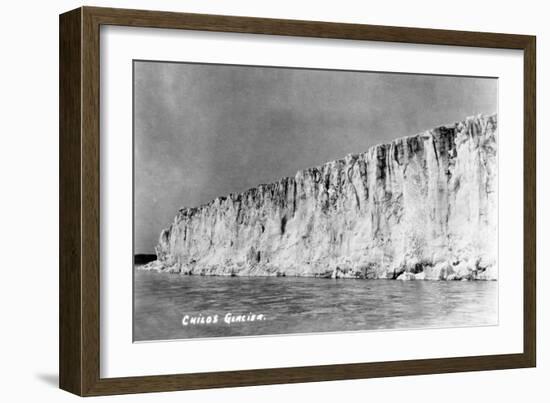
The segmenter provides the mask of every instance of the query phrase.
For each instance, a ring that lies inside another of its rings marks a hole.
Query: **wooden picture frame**
[[[536,42],[534,36],[365,25],[165,12],[87,7],[82,7],[60,15],[60,295],[60,338],[59,351],[61,388],[81,396],[87,396],[305,382],[519,368],[534,367],[536,362],[536,142],[535,138],[536,128]],[[101,25],[112,25],[226,32],[343,39],[523,50],[524,78],[524,164],[523,327],[523,353],[496,355],[316,366],[117,378],[100,378],[100,289],[99,266],[100,224],[99,119],[100,29]]]

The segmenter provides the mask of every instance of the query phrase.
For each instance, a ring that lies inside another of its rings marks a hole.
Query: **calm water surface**
[[[362,330],[497,325],[497,282],[411,281],[299,278],[277,277],[226,277],[192,276],[136,271],[134,281],[134,341],[195,338],[352,331]],[[182,320],[185,315],[194,316],[218,316],[218,323],[182,326]],[[232,315],[262,314],[264,319],[251,322],[224,323],[224,318],[228,313]]]

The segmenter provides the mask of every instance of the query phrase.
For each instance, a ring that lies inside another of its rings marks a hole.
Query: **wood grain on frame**
[[[80,303],[81,299],[81,244],[80,240],[81,232],[80,218],[81,214],[81,179],[80,170],[81,148],[81,53],[80,29],[81,9],[60,16],[60,65],[59,88],[60,94],[59,127],[60,133],[59,146],[60,152],[59,169],[60,191],[59,218],[60,235],[59,242],[59,260],[60,264],[59,283],[59,324],[60,328],[59,353],[59,380],[61,388],[78,394],[82,394],[81,385],[82,368],[81,355],[82,348],[81,337],[81,326],[82,320]]]
[[[536,93],[535,36],[319,22],[179,13],[152,11],[83,7],[60,15],[60,295],[60,388],[82,396],[287,383],[350,379],[531,367],[536,365],[536,279],[535,274],[536,260]],[[100,378],[99,257],[100,234],[99,229],[99,85],[99,25],[114,25],[327,38],[514,49],[523,49],[524,56],[524,353],[515,354],[333,365],[120,378]]]

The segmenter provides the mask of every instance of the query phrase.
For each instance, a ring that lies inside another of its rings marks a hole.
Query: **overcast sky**
[[[160,231],[171,223],[179,208],[196,206],[232,192],[240,192],[262,183],[268,183],[284,176],[291,176],[301,169],[367,150],[371,146],[480,113],[489,114],[497,112],[497,79],[320,70],[135,61],[134,66],[134,109],[135,253],[153,253]]]

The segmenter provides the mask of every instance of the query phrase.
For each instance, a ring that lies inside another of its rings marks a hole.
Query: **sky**
[[[261,183],[269,183],[286,176],[292,176],[299,170],[366,150],[373,145],[383,143],[482,113],[487,114],[497,113],[498,79],[485,78],[323,70],[146,61],[134,61],[134,235],[135,253],[153,253],[161,230],[169,226],[180,207],[198,206],[222,195],[244,191]]]

